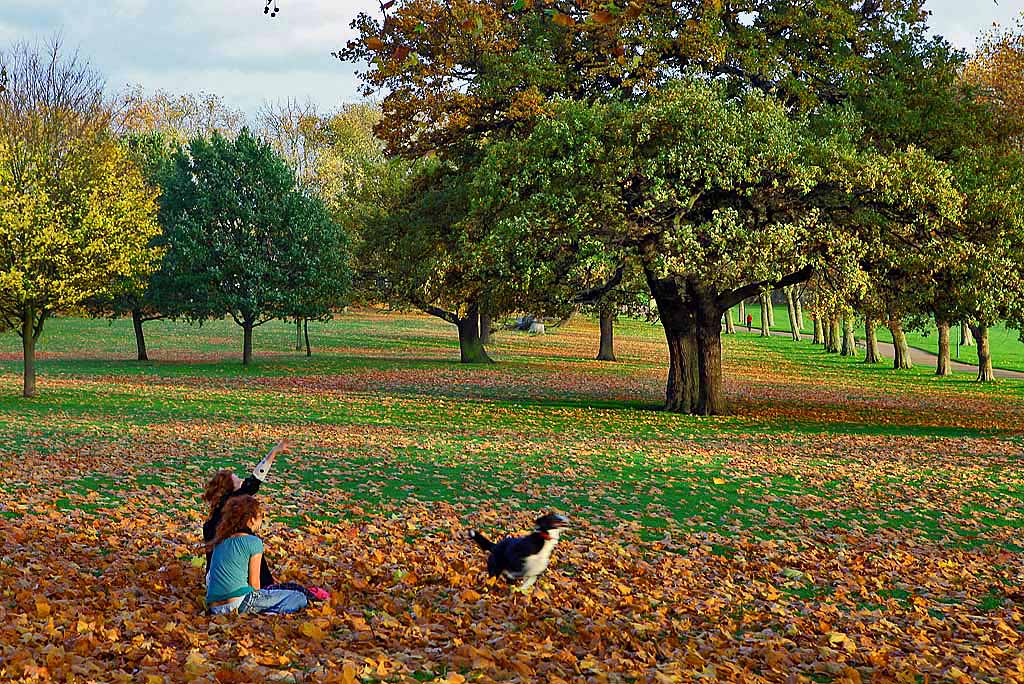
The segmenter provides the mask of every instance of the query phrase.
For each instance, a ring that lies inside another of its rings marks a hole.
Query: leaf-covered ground
[[[238,328],[225,322],[194,329],[168,322],[151,325],[151,364],[124,361],[131,351],[130,325],[68,320],[53,322],[43,342],[39,399],[19,400],[15,339],[7,338],[0,376],[0,681],[589,682],[1024,681],[1022,638],[1024,382],[1006,381],[990,386],[865,366],[783,339],[726,339],[727,389],[738,413],[724,418],[686,418],[658,412],[666,356],[659,328],[633,321],[619,327],[618,364],[595,363],[596,325],[582,320],[543,338],[500,333],[495,367],[460,367],[452,329],[427,317],[359,314],[313,329],[316,354],[311,360],[288,350],[295,332],[283,323],[260,329],[258,364],[247,371],[237,364]],[[204,479],[218,467],[249,468],[277,436],[298,441],[297,452],[278,463],[262,495],[274,519],[265,540],[279,577],[326,586],[334,593],[330,603],[293,617],[205,617],[198,540],[203,513],[199,495]],[[567,513],[575,521],[529,602],[485,581],[482,555],[459,536],[470,525],[493,535],[525,529],[547,507]]]

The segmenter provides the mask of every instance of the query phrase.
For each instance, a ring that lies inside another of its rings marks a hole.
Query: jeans
[[[209,615],[219,615],[228,614],[236,611],[242,602],[244,597],[237,597],[229,602],[221,605],[209,607]]]
[[[262,589],[250,593],[243,597],[241,602],[237,607],[238,613],[259,613],[284,614],[297,612],[307,606],[308,601],[305,595],[299,591],[279,589]]]
[[[291,590],[298,591],[304,594],[309,602],[320,600],[310,589],[296,582],[282,582],[269,585],[264,585],[266,590]]]

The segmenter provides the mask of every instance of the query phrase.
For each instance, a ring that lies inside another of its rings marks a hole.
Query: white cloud
[[[264,0],[97,0],[89,3],[70,0],[0,0],[0,46],[24,38],[46,38],[60,32],[68,47],[78,48],[106,77],[112,89],[130,83],[175,92],[206,91],[220,94],[232,105],[251,112],[264,101],[290,98],[312,99],[325,108],[360,98],[353,65],[340,63],[329,55],[353,36],[349,25],[359,12],[379,13],[378,0],[276,0],[281,11],[274,19],[263,14]],[[933,29],[961,48],[973,49],[977,35],[995,21],[1010,22],[1024,7],[1024,0],[928,0]]]
[[[112,3],[114,11],[123,16],[131,18],[141,15],[143,11],[149,3],[149,0],[116,0]]]
[[[5,46],[13,43],[22,37],[21,32],[14,26],[0,22],[0,44]]]
[[[1024,3],[1020,0],[969,0],[929,0],[924,7],[931,12],[930,24],[934,32],[943,36],[957,47],[972,51],[976,46],[977,38],[995,23],[1007,25],[1013,22],[1024,10]]]
[[[252,36],[248,35],[233,35],[218,44],[215,49],[222,55],[233,58],[246,58],[256,56],[264,59],[269,57],[290,59],[299,54],[330,56],[330,52],[339,49],[349,38],[351,33],[348,29],[340,30],[337,24],[320,24],[322,25],[301,26],[289,31],[273,35]]]
[[[4,15],[0,23],[0,40],[4,45],[23,38],[46,39],[60,32],[68,48],[78,48],[106,77],[111,90],[135,83],[151,91],[161,89],[176,92],[205,91],[220,94],[232,105],[251,112],[264,101],[293,97],[313,100],[326,108],[359,98],[354,66],[341,63],[329,53],[342,47],[351,36],[350,24],[359,12],[379,12],[378,0],[277,0],[281,11],[274,19],[263,14],[264,0],[211,0],[195,2],[170,2],[166,0],[111,0],[83,3],[60,0],[3,0]]]

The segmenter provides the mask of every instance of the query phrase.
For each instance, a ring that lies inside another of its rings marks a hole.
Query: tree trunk
[[[35,329],[35,313],[30,307],[23,312],[21,334],[23,342],[23,397],[30,398],[36,396],[35,349],[35,343],[39,333]]]
[[[908,344],[902,327],[902,323],[899,319],[894,319],[889,322],[888,327],[893,337],[894,355],[893,366],[895,370],[908,369],[913,367]]]
[[[768,319],[768,324],[770,328],[775,326],[774,309],[772,299],[773,291],[765,292],[765,304],[767,309]]]
[[[798,342],[801,340],[800,332],[801,326],[799,322],[797,311],[796,298],[793,291],[793,287],[786,287],[784,291],[786,298],[788,312],[791,331],[792,340]]]
[[[613,332],[614,328],[615,311],[613,307],[607,306],[602,306],[599,313],[600,319],[600,340],[599,351],[596,359],[600,361],[615,361]]]
[[[698,404],[699,386],[699,374],[697,354],[697,342],[692,330],[679,331],[666,326],[665,331],[669,349],[669,368],[664,409],[670,412],[689,414],[694,412]]]
[[[252,359],[252,349],[254,320],[245,317],[242,324],[243,330],[243,365],[248,366]]]
[[[664,329],[669,352],[669,364],[664,411],[689,414],[696,409],[699,396],[699,375],[695,323],[693,315],[680,295],[677,283],[671,279],[657,279],[647,270],[646,277],[650,291],[657,304],[659,317]]]
[[[705,303],[697,315],[698,395],[698,401],[694,412],[699,415],[725,415],[728,411],[725,399],[723,385],[721,343],[721,326],[720,321],[722,313],[717,307]]]
[[[826,351],[833,353],[838,353],[839,351],[838,319],[830,317],[826,322],[826,332],[825,343]]]
[[[834,317],[830,317],[824,322],[825,332],[825,339],[824,341],[825,351],[829,353],[838,353],[840,341],[839,338],[839,326],[838,319]]]
[[[960,346],[974,346],[975,342],[974,335],[973,335],[969,324],[961,322],[960,327],[960,336],[961,334]]]
[[[732,309],[726,312],[724,316],[725,324],[725,330],[726,334],[735,334],[736,330],[734,322],[732,316]]]
[[[952,376],[950,341],[950,334],[951,324],[947,321],[936,319],[936,324],[938,332],[938,351],[936,367],[936,375],[941,376]]]
[[[822,324],[820,315],[816,314],[813,314],[813,335],[812,344],[821,345],[825,344],[824,327]]]
[[[480,342],[484,345],[490,345],[493,341],[492,335],[491,316],[484,314],[480,314],[479,318],[480,332]]]
[[[702,415],[723,415],[728,411],[724,395],[721,360],[721,318],[726,312],[704,291],[692,282],[686,285],[685,297],[679,293],[680,284],[672,279],[657,279],[647,270],[647,279],[652,294],[657,302],[669,349],[670,364],[665,409],[669,411]]]
[[[306,353],[307,357],[311,357],[311,348],[308,331],[308,319],[303,319],[303,331],[305,346]]]
[[[761,309],[760,324],[761,324],[760,333],[761,337],[770,337],[770,304],[767,293],[762,293],[760,296],[760,305]]]
[[[793,298],[795,305],[797,316],[798,326],[801,332],[804,326],[804,321],[801,297],[801,293],[794,288]]]
[[[132,315],[133,325],[137,348],[137,361],[149,361],[144,335],[143,326],[143,317],[140,309],[132,309]]]
[[[301,351],[303,348],[303,330],[302,319],[297,317],[296,320],[296,332],[295,351]]]
[[[876,322],[870,317],[865,317],[865,341],[866,351],[864,363],[871,364],[879,363],[882,360],[878,346],[876,331]]]
[[[458,320],[457,325],[459,336],[461,362],[466,364],[485,363],[493,363],[492,359],[487,354],[480,337],[480,318],[477,306],[472,306],[466,317]]]
[[[987,326],[970,324],[970,331],[976,343],[978,360],[978,369],[977,382],[991,382],[995,380],[990,349],[989,338],[989,330]]]
[[[856,344],[852,316],[843,316],[843,335],[842,340],[841,355],[847,357],[856,356]]]
[[[745,301],[741,300],[738,305],[738,323],[741,327],[746,325],[746,316]]]

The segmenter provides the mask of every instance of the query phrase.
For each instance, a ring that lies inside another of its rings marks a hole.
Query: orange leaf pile
[[[864,380],[838,360],[812,364],[805,350],[766,352],[754,338],[727,342],[728,391],[739,415],[706,420],[648,411],[661,392],[663,343],[643,332],[619,336],[620,365],[611,369],[583,359],[594,340],[594,325],[579,324],[544,338],[507,338],[498,351],[513,359],[491,369],[466,369],[442,363],[452,352],[447,328],[412,317],[361,317],[337,326],[372,324],[395,335],[390,349],[358,347],[360,364],[335,373],[279,353],[261,374],[204,373],[187,350],[178,350],[195,372],[120,374],[114,364],[44,376],[44,396],[0,414],[0,539],[0,681],[214,682],[809,682],[1024,681],[1020,539],[1024,477],[1020,464],[1024,395],[1010,383],[989,390],[913,376]],[[295,616],[205,616],[203,609],[200,485],[214,469],[241,464],[283,433],[297,441],[296,453],[280,458],[260,494],[272,517],[263,536],[278,579],[325,586],[333,598]],[[566,511],[573,523],[554,552],[552,565],[529,599],[486,579],[484,555],[463,536],[471,526],[493,537],[527,528],[538,510]],[[325,354],[344,355],[356,336],[348,334]],[[8,372],[0,383],[11,394],[18,378]],[[430,363],[407,363],[411,350]]]

